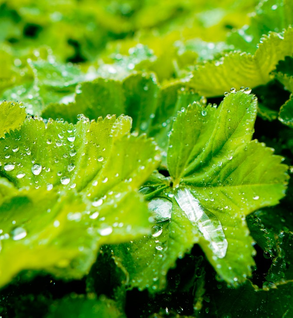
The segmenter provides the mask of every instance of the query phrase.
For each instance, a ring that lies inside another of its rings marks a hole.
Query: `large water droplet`
[[[68,171],[70,172],[74,170],[75,166],[74,164],[70,163],[67,168]]]
[[[69,142],[74,142],[75,140],[75,136],[70,136],[67,138]]]
[[[11,232],[12,239],[16,241],[20,240],[27,236],[27,233],[25,229],[21,227],[16,227],[18,228],[13,229]]]
[[[4,170],[8,172],[14,170],[15,166],[14,164],[7,164],[4,166]]]
[[[163,222],[168,220],[171,218],[172,202],[166,199],[162,198],[156,198],[152,200],[151,200],[148,205],[149,209],[150,210],[154,212],[154,217],[157,222]]]
[[[250,94],[252,90],[248,87],[247,87],[245,88],[244,88],[243,92],[246,94]]]
[[[112,227],[107,227],[103,229],[98,230],[100,231],[99,232],[101,236],[105,236],[110,235],[113,231]]]
[[[31,172],[35,175],[39,175],[40,174],[42,170],[42,166],[39,164],[34,164],[31,170],[33,171]]]
[[[153,234],[151,235],[154,237],[158,237],[162,234],[163,230],[163,228],[161,226],[155,225],[152,229]]]
[[[101,206],[103,202],[103,199],[98,199],[100,200],[97,200],[93,202],[92,203],[93,206],[96,207]]]
[[[61,183],[61,184],[65,185],[69,184],[70,180],[71,179],[67,177],[63,177],[60,179]]]

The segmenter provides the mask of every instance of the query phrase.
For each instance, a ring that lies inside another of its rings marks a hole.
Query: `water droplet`
[[[102,182],[102,183],[106,183],[108,180],[107,176]]]
[[[258,200],[259,198],[259,196],[254,196],[253,198],[254,200]]]
[[[96,207],[101,206],[103,202],[103,199],[98,199],[100,200],[97,200],[93,202],[92,203],[93,206]]]
[[[276,10],[278,7],[276,4],[271,7],[272,10]]]
[[[60,226],[60,222],[57,220],[55,220],[53,224],[55,228],[56,227],[59,227]]]
[[[16,227],[18,228],[13,229],[11,232],[12,239],[16,241],[20,240],[27,236],[27,233],[25,229],[21,227]]]
[[[113,231],[112,227],[109,227],[99,230],[99,232],[101,236],[105,236],[110,235]]]
[[[148,128],[148,123],[144,121],[144,122],[141,123],[140,128],[143,132],[144,131]]]
[[[68,171],[70,172],[74,170],[75,166],[74,164],[70,163],[67,168]]]
[[[104,159],[101,155],[98,159],[99,163],[100,162],[104,161]]]
[[[36,176],[40,174],[42,170],[42,166],[39,164],[34,164],[31,170],[34,175],[36,175]]]
[[[94,213],[90,215],[91,220],[92,219],[96,219],[99,215],[99,213],[98,212],[94,212]]]
[[[244,88],[243,92],[246,94],[250,94],[251,93],[251,89],[249,87],[245,87],[247,88]]]
[[[15,153],[19,151],[19,147],[15,147],[17,148],[13,148],[12,151]]]
[[[14,170],[15,166],[14,164],[7,164],[4,166],[4,170],[8,172]]]
[[[48,192],[49,191],[53,189],[53,184],[48,184],[47,187]]]
[[[234,87],[230,89],[230,93],[235,93],[236,91],[236,89]]]
[[[163,248],[162,246],[156,246],[155,248],[160,251],[164,249]]]
[[[152,236],[154,237],[158,237],[162,234],[163,230],[161,226],[159,226],[155,225],[152,229],[153,232]]]
[[[61,183],[61,184],[65,185],[69,184],[70,180],[71,179],[67,177],[63,177],[60,179]]]
[[[22,179],[25,175],[25,173],[20,173],[15,176],[19,179]]]
[[[71,221],[80,221],[80,220],[82,216],[83,215],[79,212],[74,212],[76,213],[70,213],[67,215],[67,219]]]
[[[75,136],[70,136],[67,138],[69,142],[74,142],[75,140]]]
[[[202,116],[206,116],[207,115],[207,111],[206,110],[202,110],[201,113]]]

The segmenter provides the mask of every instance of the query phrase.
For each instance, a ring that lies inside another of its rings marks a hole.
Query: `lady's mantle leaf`
[[[174,83],[161,87],[157,84],[154,76],[138,73],[129,76],[121,81],[99,78],[91,82],[86,82],[81,84],[76,91],[75,97],[75,101],[67,104],[59,104],[53,103],[43,110],[42,116],[46,118],[62,118],[67,121],[75,123],[78,114],[83,114],[89,118],[93,119],[110,114],[128,114],[133,120],[132,130],[141,133],[145,133],[149,136],[154,137],[159,146],[166,151],[168,142],[167,136],[171,129],[172,120],[178,110],[191,102],[200,100],[200,96],[190,89],[183,83]]]
[[[272,79],[270,72],[274,70],[279,60],[283,59],[287,56],[292,56],[293,52],[293,48],[292,44],[293,38],[293,30],[290,26],[287,30],[282,33],[276,33],[272,32],[268,36],[264,36],[259,46],[254,55],[237,52],[232,52],[223,57],[221,60],[208,62],[200,66],[193,73],[192,83],[198,92],[208,97],[222,95],[222,92],[227,91],[232,87],[238,88],[242,86],[247,86],[253,88],[260,85],[264,85]]]
[[[250,25],[248,26],[246,25],[240,29],[231,33],[231,34],[228,38],[228,43],[233,44],[236,48],[249,53],[254,53],[257,48],[259,42],[263,35],[267,35],[271,31],[278,32],[282,32],[284,29],[289,27],[293,22],[293,9],[292,4],[290,0],[262,0],[256,8],[255,12],[251,14]]]
[[[25,119],[26,115],[25,109],[18,103],[14,103],[5,101],[1,103],[0,104],[0,138],[4,137],[6,132],[7,133],[12,130],[19,129]]]
[[[117,263],[126,268],[130,274],[131,286],[148,287],[153,289],[162,288],[165,282],[164,276],[169,268],[174,266],[176,259],[190,249],[195,242],[199,243],[211,263],[222,278],[232,284],[244,281],[246,276],[251,275],[251,267],[254,263],[252,256],[254,252],[245,219],[246,215],[262,207],[276,204],[284,195],[287,177],[286,172],[287,166],[281,164],[281,157],[272,156],[272,150],[255,141],[251,141],[257,109],[257,103],[255,97],[240,91],[227,96],[218,108],[210,106],[204,107],[200,104],[192,104],[178,114],[171,133],[167,157],[168,167],[170,174],[169,183],[157,177],[157,183],[147,184],[142,190],[150,200],[149,207],[154,213],[155,224],[153,237],[147,237],[141,241],[128,244],[125,248],[132,252],[126,256],[117,246]],[[146,263],[146,254],[150,261]]]
[[[142,197],[136,191],[152,172],[160,160],[159,153],[154,143],[143,136],[138,138],[129,134],[131,118],[122,116],[117,119],[113,116],[108,116],[103,121],[100,117],[97,122],[90,122],[85,117],[75,125],[61,122],[51,121],[46,124],[40,119],[27,119],[19,131],[12,132],[0,141],[0,175],[4,176],[16,185],[20,190],[4,197],[0,207],[2,251],[0,255],[0,286],[9,282],[14,275],[25,269],[43,269],[64,277],[80,277],[86,273],[95,259],[98,247],[102,244],[126,241],[140,235],[149,233],[149,214]]]
[[[281,108],[279,114],[279,120],[284,124],[290,127],[293,127],[293,96],[292,94],[290,98]]]
[[[71,297],[66,297],[61,300],[57,301],[51,305],[50,312],[45,318],[64,318],[62,317],[75,318],[81,317],[94,318],[98,317],[101,318],[122,318],[126,316],[119,310],[117,304],[112,300],[101,297],[100,299],[96,299],[90,296],[86,297],[72,295]]]
[[[210,317],[235,317],[244,318],[248,317],[255,318],[261,318],[276,317],[281,318],[292,317],[293,313],[293,306],[291,300],[293,296],[293,286],[292,282],[278,286],[278,288],[267,290],[257,289],[248,281],[237,289],[231,288],[225,284],[212,279],[206,284],[207,290],[204,298],[203,307],[196,316],[201,318]]]
[[[34,79],[19,86],[17,86],[5,91],[3,94],[4,99],[16,101],[21,100],[26,108],[28,113],[34,115],[41,115],[42,111],[49,103],[67,101],[73,101],[73,96],[77,83],[84,81],[85,77],[77,67],[70,64],[59,64],[53,61],[50,62],[42,60],[36,61],[28,60],[28,63],[34,75]]]

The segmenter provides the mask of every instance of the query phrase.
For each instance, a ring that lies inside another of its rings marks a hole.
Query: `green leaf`
[[[281,32],[285,29],[292,25],[293,21],[293,9],[290,0],[262,0],[256,8],[255,12],[251,16],[250,22],[249,26],[245,25],[244,27],[239,30],[232,32],[228,39],[228,43],[233,44],[236,48],[249,53],[254,53],[261,38],[266,35],[271,31],[277,32]]]
[[[292,184],[289,184],[288,193],[287,197],[282,200],[280,204],[274,207],[259,210],[246,217],[251,234],[256,242],[262,250],[265,258],[269,266],[267,272],[263,271],[261,273],[261,282],[263,289],[275,288],[280,285],[281,285],[293,280],[292,259],[292,239],[293,221],[291,208],[292,204],[292,197],[290,197],[292,186]]]
[[[75,101],[67,104],[51,103],[43,110],[42,115],[45,118],[55,118],[53,119],[62,118],[71,123],[76,123],[78,115],[82,114],[91,119],[95,119],[102,115],[104,117],[109,114],[121,115],[124,111],[125,108],[124,103],[125,98],[122,89],[120,81],[107,80],[99,78],[93,81],[81,83],[78,87],[75,93]]]
[[[256,289],[249,281],[244,285],[234,289],[227,287],[225,283],[220,283],[214,280],[215,281],[209,282],[209,288],[205,296],[206,301],[204,303],[203,309],[199,312],[198,317],[231,317],[235,316],[241,318],[249,317],[256,318],[278,317],[279,318],[292,316],[293,312],[293,307],[291,302],[292,294],[292,283],[290,283],[280,286],[276,289],[272,289],[268,291],[260,290]]]
[[[79,318],[84,317],[93,318],[97,317],[104,318],[120,318],[127,317],[117,307],[114,301],[110,300],[105,297],[100,297],[100,299],[97,299],[91,295],[90,297],[73,295],[72,296],[64,298],[55,302],[52,306],[51,304],[50,313],[45,317],[50,318],[60,318],[64,317],[73,318]]]
[[[4,285],[22,269],[42,269],[63,277],[80,277],[88,271],[95,258],[98,247],[105,243],[115,243],[128,240],[140,235],[149,233],[149,214],[142,197],[136,191],[156,167],[160,158],[154,143],[143,136],[139,138],[129,134],[131,123],[130,118],[121,116],[117,119],[108,115],[104,120],[100,117],[97,122],[90,122],[85,117],[75,125],[61,122],[50,121],[46,124],[40,119],[27,119],[19,131],[13,131],[0,141],[0,173],[21,189],[12,196],[5,197],[0,208],[0,213],[2,233],[1,237],[3,249],[0,255],[0,285]]]
[[[26,116],[26,113],[24,108],[21,104],[17,103],[8,102],[4,101],[4,102],[0,103],[0,138],[4,137],[6,133],[10,132],[12,130],[19,129],[23,122]]]
[[[154,76],[140,73],[127,76],[123,81],[105,79],[99,78],[91,82],[82,83],[76,92],[75,98],[75,102],[67,104],[51,104],[46,107],[42,114],[45,118],[62,118],[67,121],[75,123],[77,119],[78,114],[83,114],[93,119],[110,114],[114,114],[118,115],[125,113],[133,118],[133,130],[139,133],[145,133],[156,140],[159,146],[165,151],[167,150],[168,136],[172,126],[172,120],[178,110],[192,102],[200,100],[200,96],[187,86],[180,82],[161,87],[157,84]]]
[[[264,85],[259,86],[254,89],[253,92],[258,98],[258,114],[262,119],[272,121],[277,119],[279,110],[282,105],[286,102],[289,97],[289,92],[285,91],[281,84],[274,80]]]
[[[285,61],[279,61],[279,62],[276,68],[272,73],[278,81],[282,83],[286,89],[292,93],[293,93],[293,71],[292,73],[293,65],[293,58],[288,56],[286,56],[284,60]]]
[[[127,271],[129,275],[130,285],[141,289],[148,288],[152,292],[163,289],[166,285],[166,276],[169,269],[175,266],[176,261],[178,257],[182,258],[185,253],[190,251],[194,243],[198,242],[197,228],[193,227],[184,213],[173,199],[173,205],[166,193],[164,196],[157,197],[149,202],[149,208],[156,213],[160,214],[155,217],[158,223],[153,226],[152,231],[152,236],[146,236],[140,240],[134,241],[116,246],[112,246],[114,253],[114,258],[117,265]]]
[[[77,83],[84,80],[84,76],[78,68],[70,64],[60,64],[53,61],[48,61],[40,60],[36,61],[28,60],[28,63],[34,75],[34,79],[23,84],[12,88],[4,92],[3,97],[5,99],[17,101],[21,100],[27,109],[27,112],[33,115],[41,115],[43,108],[50,103],[56,102],[60,102],[63,100],[73,100],[73,95]]]
[[[246,215],[262,207],[277,204],[284,195],[287,178],[286,172],[287,166],[281,164],[281,157],[272,156],[272,150],[255,141],[251,141],[257,109],[256,97],[240,91],[227,96],[218,108],[194,103],[179,113],[172,129],[167,157],[168,168],[171,178],[155,178],[157,182],[146,183],[141,191],[150,199],[149,209],[153,211],[156,224],[154,225],[155,237],[147,237],[143,240],[114,248],[114,254],[118,255],[119,261],[130,275],[130,285],[142,288],[156,289],[164,287],[164,276],[169,268],[175,265],[176,258],[181,256],[192,247],[195,242],[199,244],[221,278],[233,285],[243,282],[251,273],[251,266],[254,265],[252,241],[245,220]],[[158,282],[150,283],[153,278],[157,278]],[[159,254],[156,250],[158,246],[162,247]]]
[[[239,88],[242,86],[253,88],[257,86],[267,84],[272,78],[270,72],[274,70],[279,60],[284,59],[286,55],[291,56],[293,55],[292,43],[293,35],[293,29],[290,27],[282,33],[271,32],[268,36],[264,36],[259,46],[254,55],[238,52],[232,52],[224,56],[218,61],[211,61],[199,66],[193,73],[191,81],[197,91],[201,94],[208,97],[213,96],[221,96],[225,91],[229,91],[231,87]]]
[[[284,124],[290,127],[293,127],[293,96],[291,95],[289,100],[281,107],[279,114],[279,120]]]

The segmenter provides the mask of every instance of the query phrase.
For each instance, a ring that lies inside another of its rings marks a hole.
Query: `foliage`
[[[235,1],[192,1],[139,1],[129,0],[97,1],[45,1],[1,0],[0,5],[0,66],[0,315],[4,317],[266,317],[291,317],[293,313],[292,300],[293,263],[292,254],[293,230],[291,169],[293,156],[293,71],[292,30],[293,7],[289,0]]]

